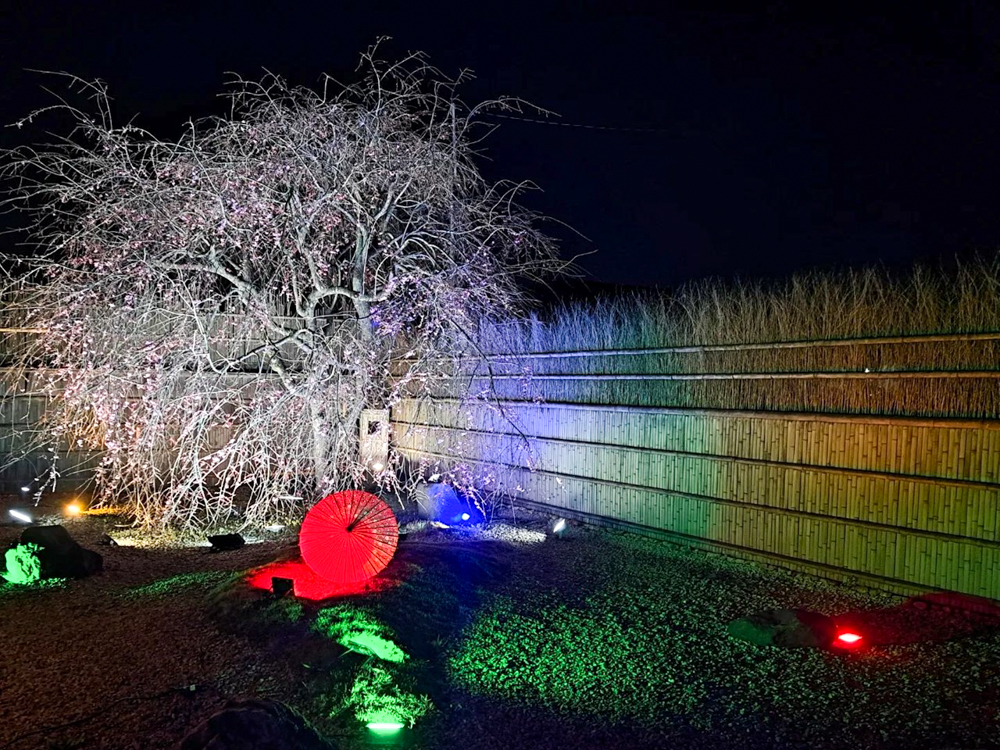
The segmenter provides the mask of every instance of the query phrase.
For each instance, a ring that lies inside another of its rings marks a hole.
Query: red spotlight
[[[839,632],[835,639],[833,645],[842,648],[854,648],[860,645],[863,638],[860,634],[849,631]]]
[[[297,598],[314,601],[320,601],[333,598],[352,596],[381,591],[397,586],[400,581],[381,576],[350,584],[342,584],[325,579],[319,576],[302,561],[289,561],[273,563],[251,571],[246,578],[247,582],[252,588],[277,594],[274,588],[274,579],[291,579],[292,586],[291,594]]]

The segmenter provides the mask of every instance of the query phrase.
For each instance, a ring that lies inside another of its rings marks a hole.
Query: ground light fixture
[[[373,722],[368,722],[365,726],[370,730],[377,733],[394,733],[402,730],[404,726],[402,722],[380,721]]]
[[[83,511],[82,507],[79,502],[74,501],[69,503],[65,507],[65,511],[67,515],[72,516],[80,516]]]
[[[10,509],[9,514],[15,519],[24,523],[32,523],[32,518],[28,513],[18,510],[14,509]]]
[[[558,518],[548,524],[548,534],[554,538],[561,538],[567,528],[567,524],[565,518]]]
[[[290,593],[294,596],[294,579],[276,576],[272,576],[271,581],[271,591],[276,598],[280,598]]]
[[[852,631],[841,631],[836,636],[834,640],[833,645],[840,648],[855,648],[861,645],[863,639],[862,635]]]
[[[207,541],[213,552],[228,551],[236,550],[242,548],[246,543],[244,537],[238,533],[231,533],[229,534],[223,534],[208,536]]]
[[[383,740],[387,740],[393,737],[403,731],[403,722],[399,721],[370,721],[364,726],[373,734]]]

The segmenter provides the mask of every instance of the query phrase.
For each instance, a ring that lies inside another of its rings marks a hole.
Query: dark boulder
[[[81,578],[103,570],[103,559],[101,554],[82,548],[61,525],[51,526],[35,526],[25,529],[21,534],[20,543],[38,545],[39,549],[37,553],[40,562],[42,578]]]
[[[825,648],[830,646],[836,634],[836,626],[833,620],[825,615],[807,610],[798,609],[792,610],[776,609],[758,613],[729,622],[727,629],[730,636],[759,645],[771,645],[789,648],[803,647],[812,648]]]
[[[448,483],[439,482],[419,485],[415,491],[419,517],[431,520],[451,526],[482,524],[485,520],[482,510]]]
[[[251,699],[230,702],[227,707],[209,718],[197,727],[182,741],[179,750],[336,750],[336,746],[322,738],[301,715],[284,704],[272,700]]]
[[[446,483],[433,483],[425,484],[421,483],[416,489],[416,498],[419,517],[431,520],[442,521],[441,515],[450,507],[458,507],[459,499],[454,487]]]

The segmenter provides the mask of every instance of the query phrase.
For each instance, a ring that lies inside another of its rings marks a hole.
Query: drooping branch
[[[212,524],[236,517],[258,523],[294,509],[293,500],[355,483],[370,469],[358,461],[357,419],[365,406],[384,407],[417,393],[466,351],[480,320],[507,317],[520,303],[519,277],[541,275],[558,267],[552,244],[538,231],[536,218],[515,203],[525,185],[487,185],[477,169],[477,113],[457,97],[458,84],[431,68],[420,54],[387,64],[372,49],[363,58],[363,78],[350,86],[326,78],[322,92],[289,87],[277,78],[233,82],[229,115],[191,123],[180,138],[166,142],[135,126],[114,124],[104,85],[69,78],[71,92],[92,100],[89,106],[55,105],[76,124],[67,136],[49,144],[7,152],[0,167],[7,189],[4,205],[29,216],[29,240],[37,249],[19,279],[22,325],[39,330],[17,365],[25,372],[43,362],[55,374],[44,385],[52,404],[37,440],[101,451],[97,490],[103,498],[129,503],[142,523]],[[396,480],[389,467],[379,479]]]

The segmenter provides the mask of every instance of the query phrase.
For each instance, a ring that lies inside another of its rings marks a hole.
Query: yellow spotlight
[[[79,503],[74,501],[66,505],[65,508],[67,515],[73,516],[77,516],[81,515],[82,511],[82,507]]]

